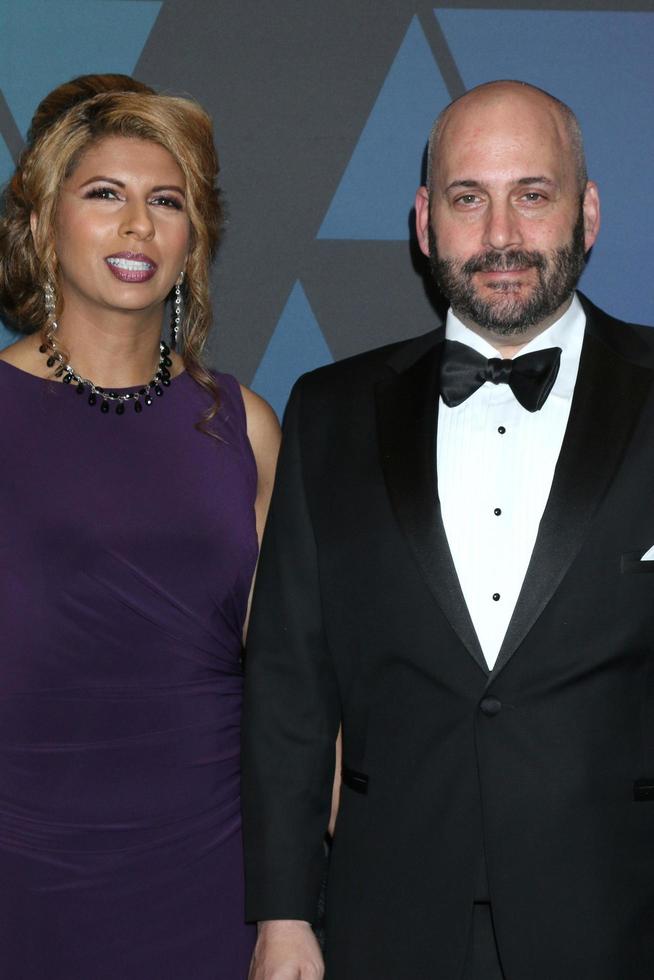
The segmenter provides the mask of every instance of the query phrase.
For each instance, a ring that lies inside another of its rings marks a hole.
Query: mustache
[[[546,262],[545,256],[541,253],[536,251],[516,250],[502,252],[490,250],[471,257],[462,264],[461,271],[466,275],[471,275],[478,272],[502,272],[526,269],[532,267],[539,269],[545,268]]]

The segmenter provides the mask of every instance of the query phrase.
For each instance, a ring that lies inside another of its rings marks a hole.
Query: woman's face
[[[190,245],[190,225],[186,204],[184,175],[171,154],[158,144],[140,139],[110,136],[93,145],[85,152],[73,173],[63,185],[55,219],[55,248],[59,266],[61,288],[66,309],[87,316],[112,311],[162,317],[164,301],[184,268]]]

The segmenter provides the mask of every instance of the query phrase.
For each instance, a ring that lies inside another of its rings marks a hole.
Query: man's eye
[[[456,199],[456,203],[467,205],[475,203],[477,200],[477,196],[473,194],[465,194]]]
[[[523,197],[523,199],[530,203],[535,203],[539,201],[544,199],[543,195],[538,192],[527,192]]]

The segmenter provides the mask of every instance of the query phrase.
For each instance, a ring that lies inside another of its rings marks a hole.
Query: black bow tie
[[[441,364],[441,396],[447,406],[458,406],[487,381],[496,384],[504,383],[508,384],[519,403],[531,413],[540,410],[548,397],[558,373],[562,348],[554,347],[525,354],[513,359],[492,358],[488,360],[482,355],[464,344],[455,341],[445,340]]]

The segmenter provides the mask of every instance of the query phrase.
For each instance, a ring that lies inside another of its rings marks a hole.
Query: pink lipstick
[[[129,252],[122,252],[106,257],[105,261],[113,275],[122,282],[139,283],[145,282],[152,278],[156,272],[158,267],[156,263],[144,254]]]

